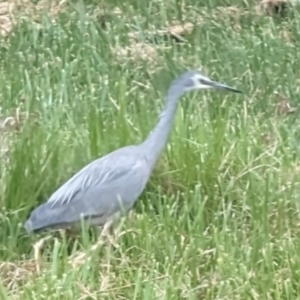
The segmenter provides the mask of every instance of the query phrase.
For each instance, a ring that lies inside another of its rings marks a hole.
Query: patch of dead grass
[[[0,35],[2,36],[6,36],[9,34],[13,27],[13,15],[14,7],[15,7],[14,3],[8,2],[2,2],[4,3],[0,3]]]
[[[273,93],[276,95],[278,100],[277,101],[275,105],[275,113],[278,115],[283,115],[295,113],[298,109],[298,108],[291,107],[289,99],[285,96],[277,92]]]
[[[236,6],[229,6],[223,7],[225,6],[220,6],[215,9],[213,14],[216,19],[228,18],[231,20],[232,28],[237,31],[241,29],[241,17],[250,12],[248,12],[241,8]]]
[[[166,28],[160,29],[148,30],[144,32],[143,31],[143,36],[145,36],[147,40],[152,40],[158,37],[163,38],[171,38],[178,42],[184,42],[185,40],[184,36],[186,36],[192,32],[194,28],[194,24],[193,24],[189,22],[181,23],[177,21],[170,23]],[[140,32],[130,32],[128,35],[129,39],[133,42],[139,42],[140,38]]]
[[[285,17],[288,10],[298,3],[298,0],[258,0],[255,2],[257,2],[255,6],[255,12],[260,15],[277,16],[281,17]]]
[[[2,284],[10,290],[16,290],[27,281],[32,278],[37,274],[36,271],[36,264],[35,260],[23,260],[25,261],[10,262],[4,261],[0,262],[0,277]]]
[[[54,19],[60,11],[61,12],[66,6],[67,0],[40,0],[36,5],[30,0],[8,0],[8,1],[0,3],[0,35],[5,37],[10,33],[14,25],[21,19],[25,17],[28,17],[34,21],[40,21],[41,17],[45,12],[50,18]]]
[[[151,46],[151,45],[139,42],[140,43],[135,43],[130,45],[126,47],[122,47],[120,46],[112,49],[112,51],[116,56],[117,59],[122,61],[127,60],[133,61],[138,60],[143,60],[151,62],[154,62],[157,56],[157,53],[155,47]]]
[[[29,17],[34,20],[36,21],[40,20],[40,17],[46,12],[49,17],[53,18],[57,16],[57,14],[65,9],[67,1],[68,0],[41,0],[36,4],[35,4],[30,0],[9,0],[8,3],[12,4],[11,9],[11,11],[13,15],[18,16],[24,16]]]
[[[164,29],[152,30],[148,30],[142,33],[149,42],[141,41],[140,36],[141,36],[140,32],[132,32],[128,33],[130,45],[125,47],[119,46],[112,48],[112,53],[115,55],[118,62],[131,61],[146,61],[152,65],[156,65],[158,61],[158,54],[157,50],[163,48],[164,46],[159,45],[154,45],[150,42],[156,38],[170,38],[178,42],[185,42],[185,36],[191,33],[194,27],[192,23],[188,22],[184,23],[174,22]]]

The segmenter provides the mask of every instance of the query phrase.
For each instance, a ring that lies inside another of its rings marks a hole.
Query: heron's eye
[[[200,84],[206,86],[210,86],[211,84],[210,80],[208,79],[202,78],[200,78],[198,79]]]

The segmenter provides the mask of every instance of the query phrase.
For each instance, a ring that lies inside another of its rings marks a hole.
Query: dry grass
[[[136,43],[134,43],[129,46],[125,47],[121,47],[121,46],[113,48],[112,47],[112,51],[115,55],[117,60],[122,62],[127,61],[140,61],[140,60],[149,62],[150,63],[155,63],[157,58],[157,52],[155,47],[151,45],[140,42]]]
[[[275,105],[275,110],[276,114],[282,115],[294,113],[299,109],[297,108],[291,107],[289,99],[285,96],[277,92],[275,92],[276,97],[277,95],[278,100],[276,104]]]
[[[169,38],[173,39],[178,42],[184,42],[186,41],[184,37],[192,33],[194,26],[195,25],[190,22],[181,23],[176,21],[175,21],[170,24],[164,29],[160,29],[148,30],[144,32],[143,33],[143,34],[146,38],[150,40],[158,37],[163,38]],[[128,34],[128,35],[131,41],[136,42],[140,41],[140,33],[138,32],[132,32]]]
[[[65,7],[66,0],[59,0],[61,1],[53,0],[42,0],[35,4],[29,0],[12,0],[0,3],[0,36],[6,36],[10,33],[14,26],[21,18],[28,17],[38,23],[45,12],[50,18],[54,19],[60,11],[61,12]]]
[[[158,50],[162,50],[165,46],[155,46],[150,42],[146,43],[146,42],[140,40],[140,32],[131,32],[128,34],[130,45],[126,47],[120,46],[111,49],[115,55],[118,62],[133,61],[145,61],[149,63],[152,67],[157,65],[158,61]],[[188,22],[182,24],[178,22],[174,22],[165,29],[155,30],[149,30],[144,32],[143,35],[147,37],[145,38],[150,41],[156,38],[170,38],[178,42],[186,42],[184,37],[190,34],[195,26],[192,23]]]
[[[36,4],[29,0],[12,0],[7,2],[11,5],[11,11],[13,15],[20,16],[26,16],[36,21],[38,21],[43,14],[46,13],[49,17],[54,18],[56,17],[58,13],[62,11],[65,7],[67,0],[41,0]]]
[[[237,31],[241,30],[241,17],[250,12],[244,10],[239,7],[235,6],[229,6],[223,7],[225,6],[220,6],[215,9],[213,14],[215,19],[225,18],[229,18],[231,20],[232,28]]]
[[[13,15],[15,4],[12,2],[3,2],[5,3],[0,3],[0,34],[1,36],[5,36],[10,33],[13,27]]]
[[[286,0],[259,0],[256,5],[255,8],[256,13],[261,15],[264,14],[271,16],[277,16],[284,17],[286,14],[288,7],[294,3],[294,1]]]
[[[16,290],[27,281],[35,277],[37,273],[36,270],[36,262],[33,258],[32,260],[26,260],[14,262],[15,263],[11,262],[4,261],[0,262],[0,277],[2,284],[8,288],[10,290]]]

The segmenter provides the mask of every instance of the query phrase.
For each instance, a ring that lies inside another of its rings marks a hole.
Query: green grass
[[[28,20],[22,21],[7,38],[0,41],[0,105],[4,116],[11,116],[22,100],[21,112],[38,112],[40,117],[38,126],[26,121],[20,133],[12,133],[9,161],[0,163],[0,224],[0,259],[0,299],[177,299],[299,299],[300,287],[299,193],[300,123],[298,114],[275,115],[273,105],[278,100],[273,92],[278,91],[286,96],[294,107],[299,106],[300,43],[299,39],[300,19],[297,9],[285,19],[257,15],[249,5],[240,0],[233,1],[243,14],[237,19],[216,9],[225,2],[220,0],[208,1],[131,1],[91,2],[82,3],[70,2],[68,8],[57,17],[55,24],[43,17],[40,27]],[[212,78],[243,90],[242,95],[203,91],[186,95],[180,103],[170,140],[146,189],[135,206],[135,218],[125,221],[117,248],[106,245],[93,252],[76,267],[72,266],[69,251],[86,251],[96,239],[83,236],[70,246],[69,241],[61,238],[47,242],[42,253],[44,262],[38,275],[33,270],[33,244],[39,237],[29,238],[21,226],[33,208],[45,200],[67,179],[90,161],[119,147],[140,142],[154,126],[169,83],[179,72],[199,68]],[[146,30],[164,29],[174,20],[194,23],[194,30],[185,37],[186,43],[176,43],[172,38],[150,37]],[[132,54],[119,57],[115,50],[133,45],[128,33],[139,32],[138,41],[156,49],[156,58],[140,59]],[[99,8],[108,20],[105,30],[101,26]],[[271,144],[264,143],[262,136],[268,134],[274,139]],[[123,13],[116,15],[111,13],[116,5]],[[283,37],[282,32],[288,33],[290,41]],[[94,9],[98,6],[98,18]]]

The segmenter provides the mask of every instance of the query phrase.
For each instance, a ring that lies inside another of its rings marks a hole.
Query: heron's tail
[[[53,209],[50,204],[46,202],[42,204],[36,208],[31,212],[30,216],[23,226],[28,233],[34,233],[44,229],[53,228],[54,228],[60,224],[61,226],[60,217],[60,213],[57,209]]]

